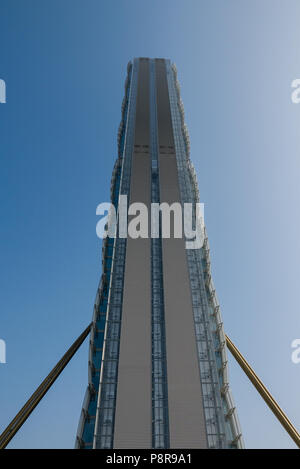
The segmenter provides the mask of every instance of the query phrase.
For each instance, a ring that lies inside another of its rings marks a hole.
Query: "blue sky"
[[[169,58],[176,63],[191,142],[191,156],[196,168],[210,242],[213,274],[222,311],[225,330],[247,358],[298,429],[300,425],[299,389],[300,366],[291,362],[291,341],[300,337],[299,288],[300,269],[299,202],[300,106],[291,103],[291,81],[300,77],[299,2],[272,0],[166,0],[162,1],[100,0],[0,0],[0,76],[7,84],[7,104],[0,104],[0,266],[0,337],[7,343],[7,364],[0,364],[0,431],[4,428],[67,348],[91,320],[93,304],[101,270],[101,244],[96,235],[96,205],[109,199],[110,178],[117,151],[116,143],[128,60],[140,56]],[[88,342],[81,349],[11,443],[10,448],[73,448],[82,401],[87,383]],[[295,446],[239,368],[229,356],[231,384],[247,448],[291,448]]]

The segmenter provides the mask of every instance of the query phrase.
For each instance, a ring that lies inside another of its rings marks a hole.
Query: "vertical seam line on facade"
[[[152,328],[151,332],[152,338],[152,414],[153,418],[152,431],[152,436],[153,448],[168,448],[170,444],[169,439],[168,395],[167,372],[166,347],[165,338],[166,337],[165,326],[164,296],[163,289],[163,268],[161,231],[161,227],[159,223],[159,238],[151,238],[151,268],[152,272],[151,279],[152,285],[151,291]],[[159,176],[158,153],[157,109],[157,105],[155,64],[155,60],[151,59],[150,64],[150,137],[151,159],[151,202],[160,203]],[[162,382],[161,384],[163,393],[162,403],[162,408],[163,420],[162,424],[163,428],[163,444],[159,443],[160,434],[156,435],[155,424],[155,413],[159,406],[160,399],[155,398],[156,391],[155,374],[155,323],[155,313],[154,309],[155,305],[154,300],[155,291],[153,283],[155,268],[159,268],[159,279],[160,287],[159,296],[160,316],[158,320],[160,324],[160,331],[161,363],[160,363],[162,374],[161,378]],[[155,162],[155,169],[152,163]]]

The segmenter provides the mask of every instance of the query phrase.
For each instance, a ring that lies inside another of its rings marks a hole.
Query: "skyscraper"
[[[106,237],[103,241],[103,272],[95,300],[89,357],[89,380],[79,424],[76,442],[78,448],[243,448],[243,443],[237,416],[228,385],[225,336],[219,306],[211,277],[208,240],[204,228],[204,243],[200,249],[186,249],[184,237],[150,237],[146,238]],[[118,157],[114,167],[111,184],[111,201],[117,209],[121,195],[127,195],[129,203],[142,202],[150,209],[151,203],[200,203],[195,172],[190,157],[190,148],[175,66],[169,60],[140,58],[129,62],[118,139]]]

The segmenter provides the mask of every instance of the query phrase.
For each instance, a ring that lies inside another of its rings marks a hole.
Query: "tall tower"
[[[78,448],[243,448],[243,443],[237,416],[228,385],[225,337],[218,303],[210,272],[209,246],[205,230],[202,248],[186,250],[185,239],[172,236],[168,239],[161,236],[135,239],[117,236],[103,239],[103,272],[95,300],[89,357],[89,380],[79,424],[76,443]],[[190,157],[189,139],[185,123],[176,70],[169,60],[140,58],[129,62],[118,139],[118,157],[113,172],[111,186],[111,201],[118,210],[119,195],[127,195],[129,203],[142,202],[150,209],[151,203],[199,203],[199,195],[195,173]]]

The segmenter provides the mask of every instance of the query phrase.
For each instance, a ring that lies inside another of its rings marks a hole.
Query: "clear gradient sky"
[[[205,205],[205,218],[210,242],[213,276],[221,306],[225,330],[247,358],[296,426],[300,429],[300,366],[291,362],[291,341],[300,337],[299,293],[300,263],[299,175],[300,171],[300,106],[291,102],[291,81],[300,77],[300,1],[260,0],[0,0],[0,76],[7,84],[7,104],[0,104],[0,267],[0,337],[7,343],[7,364],[0,364],[0,432],[4,428],[60,357],[91,320],[94,299],[101,271],[101,242],[96,236],[96,205],[109,200],[110,178],[117,151],[117,137],[128,60],[140,56],[169,58],[176,64],[191,142],[191,154],[198,176],[201,200]],[[87,382],[88,340],[11,443],[10,448],[72,448]],[[229,356],[231,384],[247,448],[291,448],[295,446],[239,368]]]

